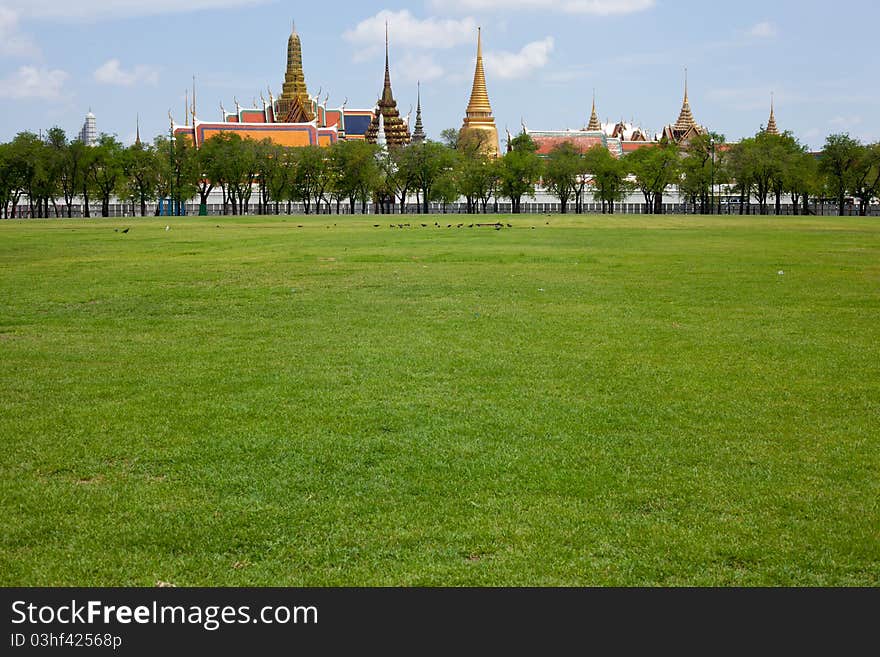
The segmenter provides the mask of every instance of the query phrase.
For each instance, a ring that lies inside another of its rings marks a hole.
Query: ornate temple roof
[[[595,96],[595,90],[593,94],[592,109],[590,119],[588,125],[586,129],[589,131],[597,131],[602,130],[602,127],[598,117],[596,109]]]
[[[771,106],[769,119],[765,131],[766,134],[779,135],[779,133],[775,117],[774,106],[774,101],[771,93]]]
[[[311,108],[312,104],[307,89],[303,71],[301,42],[294,23],[288,42],[288,49],[287,68],[280,98],[277,106],[278,118],[287,123],[300,123],[309,122],[315,119]]]
[[[426,141],[426,134],[425,134],[422,122],[420,100],[420,83],[418,83],[417,90],[417,105],[416,120],[412,137],[412,143],[420,143]]]
[[[683,104],[677,121],[673,124],[665,127],[662,133],[662,138],[673,141],[676,143],[681,143],[686,141],[695,135],[702,135],[707,133],[705,128],[697,124],[692,112],[689,102],[688,91],[687,69],[685,72],[685,83]]]
[[[697,125],[693,115],[689,103],[688,92],[687,73],[685,79],[684,99],[680,114],[674,126],[674,130],[685,132]]]
[[[376,143],[379,129],[379,115],[382,115],[386,139],[389,146],[407,145],[410,141],[410,137],[407,125],[401,118],[392,91],[390,77],[388,27],[386,22],[386,44],[385,73],[383,90],[377,105],[377,110],[366,133],[366,140],[370,143]]]

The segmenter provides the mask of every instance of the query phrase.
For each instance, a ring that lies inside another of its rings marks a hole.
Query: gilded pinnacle
[[[487,92],[481,46],[481,28],[478,28],[478,43],[476,65],[470,101],[467,107],[466,113],[469,118],[491,118],[492,110]]]
[[[684,99],[680,114],[674,126],[675,130],[685,131],[692,127],[696,126],[696,122],[693,115],[689,104],[688,95],[687,69],[685,69],[685,82]]]
[[[591,115],[587,129],[589,131],[601,131],[601,124],[598,117],[596,109],[595,96],[595,91],[593,94],[593,98]]]
[[[774,135],[778,135],[779,133],[775,117],[773,94],[771,94],[771,106],[769,119],[765,131],[768,134]]]

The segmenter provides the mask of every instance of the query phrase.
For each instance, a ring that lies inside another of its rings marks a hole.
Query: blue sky
[[[199,118],[217,120],[220,103],[232,109],[234,96],[246,107],[269,85],[277,95],[283,79],[290,22],[294,18],[303,43],[305,76],[311,92],[330,93],[330,106],[372,107],[382,86],[384,19],[390,22],[392,85],[403,115],[416,105],[416,80],[422,80],[423,119],[429,136],[436,138],[443,128],[460,126],[472,79],[477,25],[483,26],[488,88],[499,129],[517,131],[522,120],[531,129],[580,128],[587,122],[594,88],[601,120],[633,120],[653,134],[676,119],[681,104],[685,66],[689,71],[691,104],[697,121],[733,140],[752,134],[767,120],[771,92],[775,92],[777,123],[816,149],[832,132],[847,132],[865,141],[880,141],[880,57],[876,39],[880,8],[872,1],[803,2],[741,0],[735,3],[659,0],[426,0],[420,3],[307,3],[271,0],[0,0],[0,140],[9,140],[18,132],[60,126],[75,135],[90,107],[96,115],[99,130],[133,141],[136,114],[140,114],[142,138],[167,130],[169,108],[179,121],[183,119],[184,93],[196,75]]]

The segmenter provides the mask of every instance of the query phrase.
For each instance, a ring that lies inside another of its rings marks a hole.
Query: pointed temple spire
[[[192,102],[192,109],[193,125],[195,125],[196,117],[196,78],[194,74],[193,76]]]
[[[311,100],[307,91],[302,62],[302,48],[300,39],[293,22],[291,32],[288,42],[288,48],[287,67],[281,95],[277,105],[277,116],[284,122],[292,123],[311,122],[314,118],[311,106]]]
[[[481,152],[495,158],[499,153],[499,144],[497,131],[486,87],[485,74],[482,55],[481,36],[481,28],[478,27],[478,34],[477,53],[474,77],[470,99],[466,110],[466,114],[460,134],[460,144],[465,145],[475,143]]]
[[[688,82],[687,69],[685,69],[685,81],[684,98],[683,103],[679,117],[674,127],[677,130],[684,132],[697,125],[692,113],[689,103],[688,92]]]
[[[601,131],[601,124],[598,117],[596,109],[595,94],[595,89],[593,93],[592,109],[590,119],[587,128],[588,131]]]
[[[779,133],[775,117],[774,104],[774,99],[772,91],[771,94],[771,106],[769,119],[765,131],[766,134],[779,135]]]
[[[393,100],[393,95],[391,89],[389,57],[389,47],[388,24],[386,20],[385,27],[385,73],[382,98],[384,100]]]
[[[136,114],[136,136],[135,145],[141,145],[141,141],[139,129],[139,114],[140,113]]]
[[[415,127],[412,136],[412,142],[415,143],[425,142],[426,138],[422,122],[420,99],[420,81],[417,84],[417,107]]]
[[[393,147],[405,145],[410,142],[410,134],[407,126],[400,116],[396,101],[393,96],[390,75],[390,66],[388,26],[386,21],[386,42],[384,83],[382,93],[377,105],[377,110],[365,134],[366,142],[377,144],[381,117],[387,145]]]

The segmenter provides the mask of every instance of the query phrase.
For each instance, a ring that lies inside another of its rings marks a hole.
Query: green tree
[[[880,196],[880,142],[874,144],[861,146],[858,158],[854,169],[851,189],[853,196],[859,199],[859,216],[866,216],[869,207],[872,200]]]
[[[584,155],[584,161],[585,169],[591,177],[593,185],[593,197],[602,204],[602,213],[614,214],[615,203],[622,200],[630,188],[627,179],[627,172],[624,162],[614,157],[605,146],[597,145],[588,150]]]
[[[583,169],[583,159],[578,150],[569,140],[554,147],[548,156],[544,166],[543,179],[545,188],[556,196],[560,202],[561,213],[567,213],[568,202],[575,196],[579,182],[579,177]]]
[[[155,199],[158,185],[159,170],[156,151],[151,145],[138,142],[125,149],[122,158],[122,171],[125,178],[128,194],[139,206],[141,218],[146,216],[147,202]]]
[[[537,154],[537,146],[532,138],[526,133],[522,133],[511,141],[511,150],[502,157],[499,173],[499,188],[501,195],[511,199],[512,211],[516,214],[521,213],[521,200],[524,195],[534,197],[535,186],[540,177],[542,166],[541,160]]]
[[[379,176],[379,167],[376,156],[378,151],[377,147],[364,141],[344,141],[336,144],[331,154],[331,165],[336,170],[337,192],[341,198],[347,198],[351,214],[355,213],[356,202],[360,201],[362,214],[366,211],[366,205],[373,194],[377,185]]]
[[[710,133],[703,135],[698,135],[690,140],[684,150],[681,166],[681,173],[679,187],[681,194],[690,200],[695,209],[699,204],[699,211],[704,214],[713,209],[711,200],[714,195],[713,184],[718,182],[718,174],[721,167],[718,161],[719,149],[725,142],[724,136],[716,133]]]
[[[847,134],[835,134],[827,137],[822,155],[819,162],[819,168],[826,178],[828,189],[837,201],[839,215],[843,215],[845,211],[845,200],[848,192],[854,188],[856,180],[856,170],[862,154],[862,147],[859,141],[852,138]]]
[[[0,144],[0,204],[0,209],[4,218],[15,218],[19,202],[24,190],[24,177],[20,160],[16,152],[16,147],[14,143]]]
[[[654,147],[650,146],[641,148],[626,156],[624,161],[627,171],[632,174],[636,185],[643,195],[645,202],[645,214],[662,214],[662,200],[667,188],[678,180],[681,172],[681,158],[677,146],[670,144],[662,144]]]
[[[312,201],[316,194],[322,175],[322,170],[327,163],[318,146],[310,146],[297,149],[296,154],[293,184],[294,200],[299,200],[303,203],[305,214],[310,214]]]
[[[446,215],[448,205],[456,202],[460,196],[456,175],[456,168],[454,164],[453,168],[446,170],[438,179],[435,184],[432,200],[441,204],[441,212]]]
[[[95,163],[90,172],[92,182],[101,199],[101,217],[109,217],[109,206],[111,197],[118,191],[123,175],[123,146],[114,136],[103,134],[99,138],[98,143],[94,148]]]
[[[457,150],[459,145],[459,139],[460,133],[459,129],[453,128],[448,128],[441,131],[440,136],[440,141],[449,148],[453,150]]]
[[[798,153],[793,153],[787,161],[783,176],[783,187],[788,194],[792,202],[793,214],[798,215],[802,211],[804,215],[809,214],[809,196],[820,193],[820,188],[817,159],[804,148]]]
[[[199,215],[207,215],[207,203],[211,193],[221,182],[224,186],[223,194],[224,208],[224,214],[226,214],[227,196],[225,190],[225,180],[223,174],[224,160],[226,156],[224,149],[228,145],[227,133],[219,133],[202,142],[198,150],[195,154],[195,166],[198,171],[196,182],[196,188],[199,198]]]
[[[452,168],[455,161],[454,152],[444,145],[436,142],[428,141],[421,143],[411,144],[404,151],[402,161],[408,170],[407,174],[421,194],[422,213],[428,214],[429,203],[433,195],[435,186],[439,178]]]

